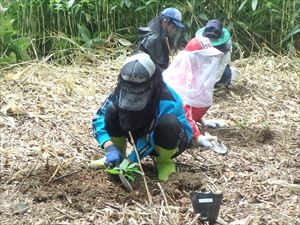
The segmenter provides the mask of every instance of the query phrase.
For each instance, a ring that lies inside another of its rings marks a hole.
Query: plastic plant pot
[[[219,212],[223,195],[223,193],[219,193],[217,194],[210,192],[191,192],[190,195],[194,212],[197,214],[201,214],[200,219],[201,221],[205,222],[209,222],[209,224],[211,224],[215,223],[218,217]]]

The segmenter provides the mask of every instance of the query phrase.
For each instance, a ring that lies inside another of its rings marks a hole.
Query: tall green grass
[[[179,1],[161,0],[38,0],[21,0],[10,2],[6,1],[2,4],[10,9],[1,15],[0,26],[3,20],[13,19],[13,29],[16,31],[13,38],[17,39],[22,37],[29,38],[31,43],[27,50],[32,57],[44,56],[52,52],[56,52],[55,56],[70,54],[78,45],[93,50],[105,45],[113,46],[118,44],[118,38],[124,38],[132,42],[137,40],[136,33],[139,26],[146,25],[149,20],[159,13],[163,8],[172,6],[177,8],[183,13],[183,17],[188,28],[185,35],[186,41],[193,37],[198,28],[205,25],[207,20],[216,18],[222,21],[232,34],[236,56],[246,56],[255,51],[259,51],[263,47],[267,47],[276,53],[280,54],[293,51],[294,44],[300,37],[300,4],[299,0],[267,0],[263,1],[253,0],[185,0]]]

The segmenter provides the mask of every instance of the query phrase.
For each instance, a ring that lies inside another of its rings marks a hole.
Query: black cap
[[[223,24],[218,20],[215,19],[213,20],[208,21],[204,29],[203,36],[214,39],[217,39],[221,37],[222,36],[223,28]]]

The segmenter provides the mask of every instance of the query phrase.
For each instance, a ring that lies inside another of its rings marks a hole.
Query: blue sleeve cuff
[[[103,144],[108,141],[112,139],[110,138],[109,134],[102,134],[101,136],[97,136],[96,139],[100,147],[103,148]]]

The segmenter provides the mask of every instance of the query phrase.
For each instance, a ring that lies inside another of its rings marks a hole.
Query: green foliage
[[[0,52],[1,56],[0,61],[0,65],[14,63],[18,61],[29,60],[30,56],[28,55],[27,50],[29,47],[30,43],[28,38],[20,37],[18,37],[18,31],[14,29],[12,23],[13,25],[14,20],[0,13]]]
[[[299,30],[298,32],[300,17],[300,2],[295,0],[269,0],[265,1],[249,0],[238,1],[232,0],[221,1],[186,1],[180,10],[184,12],[184,17],[189,26],[189,30],[192,31],[197,30],[199,26],[204,26],[208,19],[216,18],[223,22],[230,31],[233,37],[234,46],[235,50],[238,50],[238,54],[247,56],[252,52],[257,52],[263,47],[267,47],[278,53],[285,53],[293,50],[293,46],[296,39],[299,38]],[[197,15],[199,20],[195,19],[192,15]],[[191,10],[190,4],[193,6]],[[189,35],[193,36],[193,32]]]
[[[119,174],[122,170],[123,175],[129,180],[132,182],[135,180],[135,174],[142,174],[139,168],[137,163],[128,163],[130,162],[126,159],[124,159],[120,165],[110,169],[111,168],[107,168],[105,171],[111,174]]]
[[[20,49],[12,51],[16,58],[22,60],[28,56],[24,52],[30,40],[31,47],[35,51],[29,52],[32,57],[47,55],[54,52],[54,57],[60,57],[78,50],[78,46],[88,49],[96,50],[104,46],[114,47],[119,43],[113,37],[125,39],[134,43],[137,39],[137,28],[145,25],[165,7],[176,7],[182,12],[184,21],[188,28],[185,33],[185,41],[189,40],[200,27],[204,26],[209,19],[217,18],[222,21],[232,34],[235,53],[237,57],[242,55],[247,56],[253,51],[257,52],[263,47],[267,47],[277,53],[285,53],[293,50],[296,41],[300,39],[300,2],[296,0],[268,0],[264,1],[252,0],[217,0],[213,1],[201,0],[186,0],[182,1],[160,0],[42,0],[20,0],[18,1],[6,1],[2,4],[9,9],[4,13],[12,19],[8,29],[7,21],[0,20],[0,28],[12,31],[11,38],[16,39],[26,36],[14,45],[22,43]],[[13,57],[6,53],[5,58]],[[2,46],[1,53],[5,52]]]

